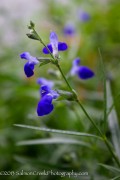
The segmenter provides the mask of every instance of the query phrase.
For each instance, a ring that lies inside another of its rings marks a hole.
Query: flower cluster
[[[61,95],[57,93],[62,91],[59,91],[53,90],[54,84],[54,82],[46,79],[42,77],[37,79],[37,82],[40,86],[40,99],[37,106],[37,112],[38,116],[43,116],[48,114],[52,112],[54,108],[53,101],[54,100],[58,98]],[[50,35],[50,43],[46,46],[43,49],[43,53],[46,54],[51,54],[57,61],[59,60],[59,56],[58,52],[67,50],[68,47],[66,43],[64,42],[59,42],[58,39],[57,35],[55,32],[51,32]],[[70,71],[71,76],[76,75],[80,78],[85,80],[94,76],[94,72],[92,70],[85,66],[81,66],[80,63],[80,59],[78,58],[74,60],[73,63],[72,67]],[[29,52],[22,52],[24,53],[20,54],[20,58],[23,59],[27,60],[27,61],[24,66],[24,70],[25,74],[28,78],[34,75],[34,68],[37,64],[41,63],[38,58],[31,56]],[[44,58],[43,57],[44,61],[43,63],[46,64],[46,59]],[[70,97],[70,93],[65,93],[68,94]]]

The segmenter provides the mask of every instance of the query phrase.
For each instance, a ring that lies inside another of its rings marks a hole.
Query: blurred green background
[[[51,30],[56,32],[59,36],[59,40],[67,42],[69,47],[67,51],[60,54],[62,59],[60,63],[65,74],[69,73],[73,59],[80,56],[82,65],[86,65],[95,71],[96,76],[92,79],[85,81],[80,80],[76,77],[69,79],[70,83],[77,92],[80,99],[91,116],[102,129],[103,127],[103,91],[102,72],[100,66],[100,56],[98,50],[100,48],[110,85],[110,89],[112,93],[112,97],[115,102],[114,108],[116,112],[118,125],[120,117],[120,99],[118,95],[120,90],[120,4],[119,0],[90,0],[86,1],[82,0],[48,0],[44,1],[40,0],[16,0],[1,0],[0,5],[0,171],[19,171],[23,169],[25,171],[37,171],[50,170],[69,171],[73,170],[77,172],[83,171],[89,173],[88,179],[97,179],[104,180],[112,178],[115,174],[98,165],[98,163],[104,163],[109,165],[113,165],[113,161],[104,144],[94,139],[86,138],[74,138],[86,143],[88,142],[92,145],[88,147],[85,145],[61,143],[63,144],[49,142],[48,144],[17,146],[16,143],[24,140],[50,138],[62,138],[64,143],[64,136],[32,130],[22,128],[14,127],[13,124],[24,124],[57,129],[85,132],[96,134],[96,132],[83,113],[76,104],[65,102],[55,102],[55,109],[50,115],[43,117],[37,117],[36,110],[37,104],[39,100],[39,87],[36,83],[37,77],[44,77],[50,79],[54,79],[48,74],[48,69],[52,69],[56,70],[52,65],[42,66],[41,68],[36,67],[34,77],[26,78],[23,71],[24,61],[20,59],[19,54],[26,51],[37,57],[44,56],[42,53],[42,46],[39,42],[28,39],[26,35],[29,31],[27,28],[30,20],[35,21],[37,31],[46,44],[49,42],[49,34]],[[66,37],[63,33],[63,28],[67,23],[71,23],[75,28],[75,35]],[[78,12],[81,9],[88,13],[90,18],[87,22],[80,21]],[[29,179],[60,179],[60,176],[27,176]],[[111,138],[111,133],[108,125],[105,130],[108,138]],[[5,176],[9,179],[20,179],[21,176]],[[63,80],[61,88],[66,89],[66,87]],[[62,179],[69,179],[67,176]],[[26,176],[22,176],[25,180]],[[67,138],[73,138],[71,136]],[[77,179],[73,177],[72,179]],[[57,81],[59,80],[54,78]]]

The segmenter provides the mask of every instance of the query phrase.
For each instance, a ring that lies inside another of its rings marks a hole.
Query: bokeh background
[[[95,120],[98,125],[102,128],[103,106],[103,79],[100,60],[100,55],[98,51],[100,48],[110,86],[110,90],[112,94],[112,98],[115,102],[114,108],[118,124],[120,116],[120,99],[118,95],[120,90],[120,4],[119,0],[90,0],[86,1],[82,0],[25,0],[1,0],[0,3],[0,171],[18,171],[22,170],[29,171],[37,170],[35,171],[50,170],[69,171],[73,170],[78,172],[83,171],[89,172],[89,179],[98,179],[105,180],[114,177],[112,173],[97,164],[102,163],[113,165],[110,154],[104,145],[96,140],[88,138],[74,138],[86,143],[88,142],[92,145],[88,148],[86,144],[69,144],[64,142],[64,136],[27,129],[23,129],[13,126],[13,124],[24,124],[50,128],[75,131],[92,133],[96,134],[96,132],[78,106],[74,104],[66,102],[55,102],[55,109],[50,115],[43,117],[37,117],[36,111],[36,107],[39,100],[39,85],[37,85],[36,80],[39,76],[61,82],[61,88],[66,89],[64,81],[51,76],[48,72],[49,69],[57,70],[52,65],[42,66],[41,68],[36,67],[34,77],[26,78],[23,71],[24,61],[20,59],[19,54],[25,51],[29,52],[34,56],[40,57],[44,56],[42,52],[42,45],[36,41],[28,39],[26,35],[29,31],[27,27],[31,19],[35,23],[37,31],[46,44],[49,42],[49,34],[51,30],[57,33],[61,41],[67,42],[69,47],[67,51],[60,54],[62,59],[60,63],[62,68],[66,75],[70,70],[73,59],[80,56],[82,65],[86,65],[95,71],[96,76],[91,80],[83,81],[75,77],[69,80],[71,84],[78,94],[80,99],[89,113]],[[19,146],[15,144],[20,141],[33,139],[42,139],[49,138],[50,140],[46,143],[35,145],[29,145]],[[27,176],[29,179],[60,179],[60,176]],[[69,35],[64,34],[64,27],[69,25],[73,28],[73,33]],[[53,143],[51,139],[55,137],[63,139],[63,143]],[[105,130],[108,138],[111,138],[111,132],[108,125]],[[7,179],[20,179],[21,176],[7,176]],[[88,16],[87,20],[81,17],[81,12],[85,12]],[[63,179],[69,179],[67,176]],[[25,180],[26,176],[22,176]]]

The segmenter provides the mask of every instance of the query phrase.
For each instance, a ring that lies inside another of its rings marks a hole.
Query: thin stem
[[[87,117],[93,125],[95,128],[99,133],[101,137],[103,137],[103,133],[101,131],[92,119],[87,112],[79,100],[77,100],[78,105],[79,105]]]
[[[46,48],[54,61],[55,59],[53,55],[49,49],[46,45],[42,40],[34,28],[33,29],[34,33],[36,34],[40,42],[41,43],[42,43],[45,48],[46,46]]]
[[[105,135],[103,139],[107,147],[111,153],[118,166],[120,167],[120,163],[117,157],[114,153],[110,144],[106,137]]]
[[[74,93],[74,92],[66,78],[59,64],[55,65],[57,66],[61,74],[67,85],[72,93]]]
[[[83,129],[85,130],[85,126],[77,110],[73,104],[73,107],[72,107],[76,116],[77,120],[77,125],[78,123],[77,127],[79,128],[81,122],[82,128]]]

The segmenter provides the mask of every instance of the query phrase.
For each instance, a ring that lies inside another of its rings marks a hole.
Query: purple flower
[[[40,89],[41,99],[38,103],[37,110],[38,117],[39,116],[43,116],[48,114],[52,112],[54,108],[53,104],[52,103],[53,99],[54,99],[58,98],[59,94],[55,91],[50,88],[50,87],[46,85],[42,85]]]
[[[34,66],[39,63],[39,62],[36,57],[31,56],[29,52],[22,52],[24,53],[20,54],[21,59],[23,59],[27,60],[27,62],[24,66],[24,70],[25,74],[27,77],[32,77],[30,76],[34,75]]]
[[[90,20],[90,15],[86,12],[82,10],[80,10],[78,14],[80,21],[85,22]]]
[[[54,82],[50,80],[48,80],[44,78],[38,78],[37,81],[38,84],[41,85],[46,85],[51,88],[54,86]]]
[[[50,94],[48,94],[45,96],[38,102],[37,111],[38,116],[43,116],[48,114],[52,112],[54,107],[52,103],[53,98],[52,97]]]
[[[45,54],[49,54],[49,52],[50,50],[51,54],[52,52],[54,57],[58,57],[58,51],[63,51],[67,50],[68,47],[66,43],[64,42],[58,42],[58,38],[56,33],[55,32],[51,32],[50,35],[49,39],[50,37],[50,44],[47,45],[48,49],[45,47],[43,49],[43,53]],[[49,51],[48,50],[49,48]]]
[[[94,72],[89,68],[85,66],[81,66],[80,63],[80,59],[78,58],[73,61],[73,65],[71,69],[70,73],[72,76],[77,75],[78,75],[78,77],[84,80],[86,80],[93,77],[94,76]]]
[[[64,27],[63,32],[65,36],[73,36],[74,35],[76,31],[74,25],[69,23],[70,24],[66,24]]]

